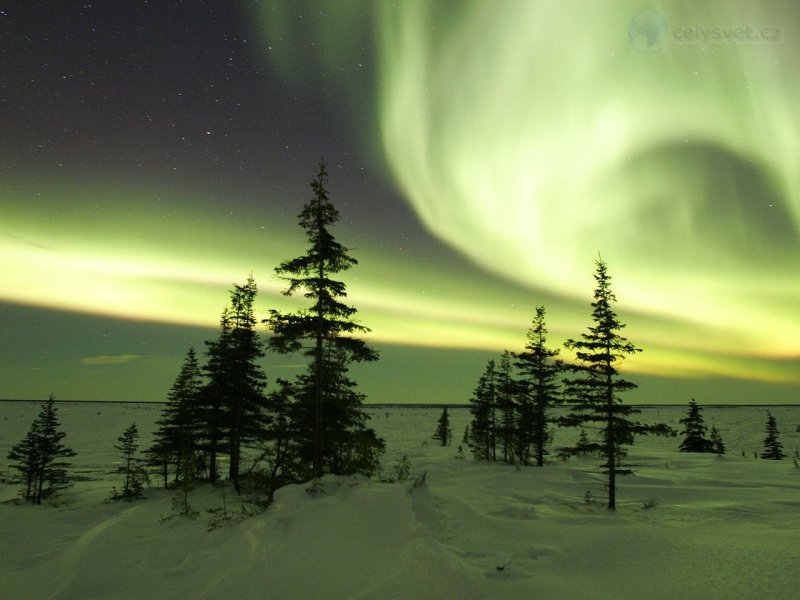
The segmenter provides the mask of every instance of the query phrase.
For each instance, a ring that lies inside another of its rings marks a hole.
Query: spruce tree
[[[343,349],[330,342],[325,342],[321,373],[322,395],[326,400],[321,434],[323,462],[323,472],[338,474],[362,473],[370,476],[379,466],[379,458],[385,447],[383,440],[377,437],[374,430],[367,426],[369,416],[362,410],[365,396],[357,391],[357,385],[348,375],[348,357]],[[313,465],[316,433],[311,424],[315,423],[317,379],[316,366],[313,361],[305,373],[300,375],[294,384],[295,400],[292,406],[292,420],[294,424],[293,456],[300,459],[296,467],[297,472],[308,471],[308,466]]]
[[[495,361],[490,358],[484,372],[480,378],[470,401],[470,410],[472,418],[469,428],[469,445],[475,459],[491,461],[496,460],[496,414],[497,392],[497,374]]]
[[[118,471],[124,476],[121,492],[112,494],[113,499],[121,499],[129,502],[142,498],[144,486],[148,478],[141,460],[137,455],[139,446],[139,431],[135,422],[129,426],[117,440],[120,444],[113,447],[119,451],[123,462]]]
[[[726,454],[726,447],[719,431],[716,426],[712,426],[710,434],[711,451],[717,454]]]
[[[229,418],[226,429],[229,440],[230,461],[229,466],[229,478],[234,484],[235,490],[240,491],[241,447],[263,438],[265,427],[265,412],[267,405],[264,389],[266,382],[266,376],[256,361],[264,357],[264,350],[259,335],[255,330],[256,321],[253,306],[257,291],[254,279],[250,276],[245,285],[235,285],[231,293],[231,332],[232,342],[229,375],[231,382],[227,404]]]
[[[767,412],[766,437],[764,440],[764,450],[761,455],[761,459],[780,460],[786,457],[782,449],[782,445],[779,440],[779,433],[776,421],[773,415],[769,411]]]
[[[199,416],[203,426],[204,449],[208,452],[210,478],[213,484],[217,478],[217,456],[223,452],[229,455],[229,477],[238,493],[240,489],[241,446],[259,440],[264,434],[267,402],[264,393],[266,378],[257,360],[264,356],[263,346],[254,328],[256,323],[253,306],[257,291],[256,285],[251,275],[244,285],[235,284],[230,293],[231,299],[230,306],[225,308],[221,320],[221,332],[216,340],[206,342],[208,359],[204,369],[208,382],[200,394]]]
[[[147,452],[149,463],[162,468],[165,488],[168,484],[168,468],[173,465],[175,482],[188,482],[196,476],[195,454],[200,434],[198,408],[203,382],[199,364],[194,348],[190,347],[180,370],[167,395],[167,403],[161,414],[161,418],[155,423],[159,426],[154,435],[154,442]]]
[[[162,412],[162,418],[156,423],[160,426],[155,435],[155,442],[148,452],[170,457],[174,465],[175,483],[177,490],[172,500],[173,513],[194,518],[197,514],[189,503],[189,495],[194,480],[202,475],[208,462],[198,449],[201,433],[200,406],[203,383],[200,367],[194,348],[190,347],[179,372],[168,394],[168,404]],[[168,475],[165,465],[164,478],[166,488]]]
[[[497,404],[499,415],[499,422],[497,428],[497,439],[504,462],[513,464],[515,455],[516,413],[516,403],[515,398],[517,391],[517,383],[513,376],[511,358],[511,353],[506,350],[501,357],[497,374]]]
[[[687,415],[678,421],[685,426],[681,434],[685,436],[678,449],[682,452],[698,452],[700,453],[713,452],[712,443],[709,439],[706,439],[706,427],[702,415],[701,410],[694,399],[689,402],[689,407]]]
[[[54,398],[51,394],[49,398],[44,404],[39,415],[40,423],[40,429],[39,450],[41,459],[40,476],[37,504],[41,504],[41,500],[54,495],[61,490],[73,486],[73,481],[68,471],[70,463],[62,459],[76,456],[76,452],[64,445],[61,441],[66,437],[66,433],[59,430],[60,426]]]
[[[590,443],[588,449],[601,455],[604,460],[602,467],[607,477],[608,510],[616,510],[617,476],[631,473],[630,469],[621,466],[621,459],[626,455],[625,446],[631,444],[636,435],[657,434],[668,435],[671,431],[665,424],[647,425],[632,421],[629,417],[642,411],[622,403],[619,394],[634,389],[636,385],[620,376],[619,367],[624,358],[641,350],[619,333],[624,327],[613,308],[616,298],[611,289],[611,278],[603,261],[598,258],[596,266],[594,299],[592,305],[592,324],[579,340],[568,339],[564,346],[575,351],[576,362],[568,367],[574,376],[565,380],[566,395],[575,405],[574,410],[560,421],[567,426],[582,426],[593,423],[600,427],[598,443]],[[575,452],[576,448],[565,450]]]
[[[549,432],[550,410],[560,402],[560,389],[558,380],[563,369],[563,363],[556,358],[559,353],[559,349],[552,349],[547,346],[547,330],[545,320],[545,307],[538,306],[527,336],[525,351],[517,354],[515,364],[521,375],[518,408],[518,419],[516,448],[518,456],[523,464],[529,464],[530,448],[534,446],[536,466],[544,466],[545,447]]]
[[[69,463],[62,460],[77,455],[74,451],[64,445],[62,441],[66,435],[60,428],[54,396],[51,394],[48,400],[42,404],[39,414],[33,422],[25,438],[11,449],[7,458],[15,463],[12,467],[20,472],[25,484],[25,498],[36,504],[41,504],[43,499],[54,495],[59,491],[72,485],[72,480],[68,472]]]
[[[198,431],[198,446],[205,455],[208,465],[208,479],[212,484],[216,483],[219,475],[218,471],[219,455],[228,453],[229,448],[226,444],[225,427],[228,416],[226,399],[231,395],[230,366],[229,358],[232,354],[232,340],[229,310],[227,305],[223,310],[220,322],[220,333],[216,339],[206,341],[206,363],[201,369],[207,381],[198,395],[197,414],[200,425]]]
[[[8,459],[12,462],[11,467],[20,472],[21,480],[25,485],[24,498],[27,500],[34,500],[37,488],[41,459],[38,446],[39,434],[38,428],[39,424],[38,420],[34,420],[24,439],[20,442],[12,447],[8,454]]]
[[[448,412],[448,408],[445,406],[440,417],[439,417],[435,431],[432,437],[432,439],[439,441],[441,446],[449,446],[452,438],[452,430],[450,424]]]
[[[575,447],[576,454],[586,454],[591,452],[591,443],[585,429],[581,427],[578,440]]]
[[[339,213],[330,200],[327,188],[328,177],[324,163],[320,163],[311,185],[313,196],[299,215],[299,223],[307,236],[308,248],[304,255],[283,262],[274,270],[288,285],[283,295],[290,296],[302,291],[312,305],[307,309],[285,314],[273,309],[267,322],[273,334],[269,341],[270,348],[280,353],[302,352],[310,360],[307,373],[298,378],[296,408],[298,431],[311,432],[311,438],[304,442],[311,448],[299,448],[301,455],[310,456],[309,472],[319,478],[326,470],[372,464],[385,445],[367,425],[368,417],[362,408],[363,396],[357,392],[355,382],[346,376],[346,368],[350,363],[378,360],[378,354],[361,339],[353,335],[366,333],[370,330],[353,320],[357,309],[342,302],[346,295],[346,284],[331,277],[349,269],[358,263],[328,230],[339,219]],[[353,456],[354,451],[363,455],[355,460],[342,460],[346,456]]]

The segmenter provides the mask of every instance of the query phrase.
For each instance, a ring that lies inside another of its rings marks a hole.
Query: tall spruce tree
[[[439,441],[441,446],[447,446],[451,444],[452,434],[448,412],[448,408],[445,406],[437,422],[436,428],[432,437],[432,439]]]
[[[264,436],[267,402],[264,392],[266,377],[257,361],[265,356],[263,345],[255,328],[256,322],[253,306],[258,289],[251,275],[245,285],[235,285],[231,293],[231,335],[232,339],[229,376],[231,381],[230,394],[227,400],[229,420],[226,427],[230,448],[229,478],[233,481],[236,491],[240,491],[241,446],[253,443]]]
[[[200,394],[200,417],[204,428],[205,448],[208,453],[210,478],[213,483],[218,477],[216,462],[219,453],[229,454],[229,479],[233,482],[236,492],[240,491],[241,447],[258,439],[264,434],[267,401],[263,391],[266,383],[266,377],[257,362],[264,354],[262,343],[254,328],[256,323],[253,306],[257,291],[255,283],[251,275],[244,285],[234,284],[234,289],[230,291],[231,303],[223,311],[220,336],[215,340],[207,342],[207,363],[204,369],[208,382]]]
[[[507,349],[501,356],[497,376],[497,404],[499,415],[499,422],[497,428],[497,439],[504,462],[509,463],[515,463],[515,437],[517,425],[516,412],[517,405],[516,401],[517,385],[512,369],[511,353]]]
[[[75,452],[63,444],[63,440],[66,435],[60,428],[54,396],[51,394],[48,400],[43,403],[25,438],[11,449],[7,458],[13,462],[12,467],[21,473],[25,487],[25,498],[36,504],[41,504],[43,500],[72,485],[72,479],[68,473],[69,463],[63,459],[75,456]]]
[[[568,339],[565,346],[575,352],[576,362],[568,367],[574,376],[564,381],[567,396],[575,406],[573,411],[560,421],[567,426],[583,426],[591,423],[599,426],[600,441],[589,445],[588,449],[601,455],[604,460],[602,467],[607,477],[608,510],[616,510],[617,476],[631,473],[630,469],[623,467],[620,460],[626,455],[625,446],[631,444],[637,435],[655,434],[668,435],[672,431],[664,424],[648,425],[632,421],[629,417],[642,411],[623,404],[618,394],[635,389],[636,385],[620,376],[619,367],[624,358],[641,351],[619,333],[626,326],[621,323],[613,308],[616,298],[611,289],[611,279],[604,261],[597,259],[596,266],[594,300],[592,305],[592,324],[579,340]]]
[[[783,451],[782,446],[779,440],[779,433],[775,417],[769,411],[767,412],[766,435],[764,442],[764,449],[760,458],[774,460],[781,460],[787,456]]]
[[[685,436],[678,449],[682,452],[701,452],[699,453],[713,452],[712,442],[706,438],[706,428],[700,408],[694,399],[691,399],[687,415],[678,421],[685,426],[681,434]]]
[[[497,395],[497,373],[495,361],[491,358],[480,378],[470,401],[470,410],[472,418],[469,428],[469,446],[475,459],[491,461],[496,460],[496,417]]]
[[[273,309],[267,322],[273,334],[269,341],[270,348],[280,353],[302,353],[309,358],[308,372],[298,379],[296,409],[298,431],[311,431],[312,439],[306,440],[310,453],[300,447],[301,454],[311,455],[310,473],[319,478],[327,469],[352,468],[359,464],[370,464],[376,452],[382,451],[383,442],[366,424],[368,417],[361,407],[363,395],[356,393],[356,383],[345,375],[349,363],[378,360],[378,354],[361,339],[353,335],[366,333],[370,330],[353,320],[357,310],[341,301],[347,296],[345,283],[331,278],[357,264],[346,248],[335,239],[328,228],[339,220],[339,213],[330,200],[327,188],[328,177],[324,163],[320,164],[311,185],[313,196],[299,215],[299,223],[307,236],[308,248],[304,255],[283,262],[274,270],[288,285],[283,295],[291,296],[302,290],[312,305],[307,309],[287,314]],[[341,461],[343,456],[351,456],[361,451],[363,460]]]
[[[220,321],[220,333],[216,339],[206,341],[206,363],[201,369],[207,381],[198,395],[197,413],[200,425],[198,432],[198,444],[208,463],[208,478],[211,483],[216,483],[219,475],[219,455],[228,453],[230,447],[226,445],[225,426],[228,415],[226,398],[231,394],[228,358],[232,353],[232,338],[228,306],[223,309]]]
[[[547,346],[547,331],[545,319],[545,306],[538,306],[527,336],[525,351],[517,354],[515,365],[521,374],[519,388],[517,442],[517,453],[522,464],[530,464],[530,447],[534,446],[536,465],[543,466],[546,452],[545,446],[549,436],[550,410],[561,401],[560,394],[559,378],[564,368],[562,362],[556,358],[559,354],[559,349],[552,349]]]
[[[155,423],[159,426],[154,435],[154,440],[147,452],[150,464],[158,465],[162,470],[165,488],[168,484],[169,466],[173,467],[176,482],[188,482],[197,475],[196,470],[195,456],[200,434],[198,408],[203,382],[199,364],[194,348],[190,347],[180,370],[167,395],[167,403],[161,414],[161,418]]]

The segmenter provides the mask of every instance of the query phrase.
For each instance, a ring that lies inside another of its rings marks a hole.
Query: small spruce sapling
[[[578,440],[575,447],[576,453],[584,455],[593,453],[593,447],[584,428],[581,428]]]
[[[765,450],[761,453],[761,458],[772,460],[781,460],[787,456],[783,453],[782,445],[779,440],[779,433],[774,416],[767,412],[766,437],[764,443]]]
[[[691,399],[687,415],[679,421],[684,426],[684,430],[680,433],[685,436],[679,447],[680,452],[705,453],[713,451],[712,442],[705,437],[706,433],[706,428],[700,407],[694,399]]]
[[[450,424],[448,412],[448,408],[444,407],[441,415],[438,420],[436,429],[432,437],[432,439],[439,441],[441,446],[446,446],[450,445],[452,438],[452,430]]]
[[[113,447],[120,452],[123,463],[119,468],[118,472],[124,475],[122,490],[117,493],[115,489],[112,493],[112,499],[121,499],[129,502],[143,497],[143,489],[148,480],[148,476],[143,466],[143,462],[137,455],[139,444],[139,432],[135,421],[124,432],[118,439],[119,444]]]
[[[726,453],[726,447],[719,431],[717,427],[713,426],[711,430],[710,435],[711,451],[717,454],[722,455]]]

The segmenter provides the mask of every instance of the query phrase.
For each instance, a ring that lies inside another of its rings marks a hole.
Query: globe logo
[[[654,11],[644,11],[634,16],[631,20],[628,27],[628,35],[631,46],[635,53],[641,55],[654,55],[659,54],[663,51],[666,40],[668,36],[668,25],[666,19],[660,14]]]

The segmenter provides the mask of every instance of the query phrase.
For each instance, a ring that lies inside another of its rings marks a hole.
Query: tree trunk
[[[537,407],[536,422],[536,456],[537,466],[542,467],[544,463],[545,428],[545,423],[539,407]]]
[[[230,445],[229,479],[233,482],[234,488],[238,495],[240,493],[239,474],[240,470],[241,426],[241,399],[237,399],[231,426]]]
[[[43,493],[44,469],[45,467],[41,466],[36,476],[34,483],[34,503],[38,505],[42,505],[41,504]]]
[[[608,475],[608,510],[615,511],[616,507],[616,445],[617,441],[614,426],[614,415],[613,404],[614,400],[613,389],[613,383],[610,375],[607,375],[606,388],[606,416],[607,420],[606,435],[606,448]],[[610,356],[610,348],[608,351]]]
[[[324,317],[321,297],[317,297],[317,327],[315,343],[315,411],[314,454],[314,476],[319,479],[323,473],[323,427],[324,423],[323,406],[323,369]],[[317,266],[318,292],[321,296],[324,280],[324,264],[322,256],[321,238],[319,234],[324,228],[321,203],[317,203],[317,230],[318,234],[317,251],[318,261]]]
[[[323,338],[320,324],[316,338],[315,359],[315,408],[314,431],[314,461],[313,468],[315,477],[318,478],[322,476],[323,472],[323,394],[322,386],[323,382],[322,372],[323,364]]]
[[[216,483],[217,479],[217,460],[216,445],[216,441],[214,441],[214,445],[210,448],[209,453],[209,480],[212,484]]]

